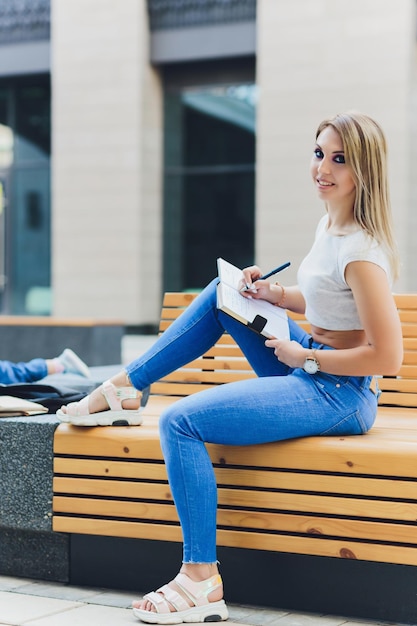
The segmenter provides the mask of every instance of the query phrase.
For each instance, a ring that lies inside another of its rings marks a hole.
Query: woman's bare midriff
[[[329,346],[336,349],[348,349],[357,347],[368,344],[364,330],[340,331],[332,331],[313,326],[311,326],[311,333],[315,342]]]

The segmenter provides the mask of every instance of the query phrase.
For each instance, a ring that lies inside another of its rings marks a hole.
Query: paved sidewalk
[[[119,626],[142,623],[134,617],[130,607],[133,597],[131,593],[71,586],[63,584],[0,576],[0,626]],[[234,605],[229,605],[230,619],[224,623],[239,626],[375,626],[384,623],[349,619],[333,616],[324,616]],[[138,593],[135,599],[139,598],[144,594]]]

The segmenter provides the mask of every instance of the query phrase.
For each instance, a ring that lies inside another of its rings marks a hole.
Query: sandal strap
[[[210,593],[222,585],[221,575],[217,574],[203,581],[198,582],[192,581],[186,574],[180,573],[174,578],[177,585],[195,606],[201,606],[209,603],[207,598]]]
[[[167,601],[172,605],[177,612],[188,610],[190,606],[187,602],[184,597],[179,594],[176,590],[172,588],[168,585],[164,585],[164,586],[157,590],[157,593],[162,593]]]
[[[101,393],[105,398],[109,406],[110,410],[122,410],[122,400],[130,398],[136,399],[137,398],[141,398],[142,393],[132,386],[117,387],[112,383],[108,380],[102,384],[101,389]]]
[[[170,607],[168,603],[163,596],[157,592],[153,591],[143,596],[143,600],[147,600],[152,603],[157,613],[170,613]]]

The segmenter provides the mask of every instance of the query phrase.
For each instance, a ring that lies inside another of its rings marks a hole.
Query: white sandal
[[[142,393],[131,386],[117,387],[109,381],[105,381],[100,388],[101,393],[106,399],[109,409],[94,413],[90,413],[89,408],[89,395],[78,402],[70,403],[65,407],[65,413],[62,408],[57,411],[57,416],[59,420],[77,426],[106,426],[139,425],[142,423],[141,408],[130,410],[122,408],[122,401],[129,398],[138,399],[142,399]]]
[[[208,602],[208,595],[223,584],[219,574],[215,575],[208,579],[200,582],[193,581],[185,574],[179,573],[174,580],[177,585],[183,593],[184,597],[166,584],[156,591],[145,595],[143,599],[152,603],[156,612],[133,607],[134,616],[146,623],[168,625],[172,624],[217,622],[228,620],[228,611],[224,600],[213,602]],[[193,604],[187,602],[186,598]]]

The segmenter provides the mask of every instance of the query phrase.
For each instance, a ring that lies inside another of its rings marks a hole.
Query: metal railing
[[[151,31],[210,25],[211,24],[240,22],[256,20],[256,0],[148,0],[148,12]]]
[[[50,38],[50,0],[0,0],[0,44],[19,43],[19,42],[39,40],[46,40]]]

